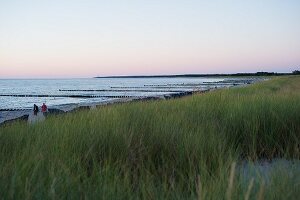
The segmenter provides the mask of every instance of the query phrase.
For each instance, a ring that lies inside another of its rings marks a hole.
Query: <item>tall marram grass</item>
[[[235,170],[231,167],[233,163],[247,160],[252,161],[275,158],[300,159],[300,76],[273,78],[275,79],[245,87],[226,89],[179,99],[128,103],[102,107],[95,110],[89,110],[49,117],[43,122],[29,126],[26,122],[18,122],[0,128],[0,198],[7,199],[148,199],[239,199],[245,198],[256,199],[260,197],[268,199],[291,199],[299,197],[299,170],[290,176],[286,176],[286,171],[275,173],[267,183],[258,177],[246,184]]]

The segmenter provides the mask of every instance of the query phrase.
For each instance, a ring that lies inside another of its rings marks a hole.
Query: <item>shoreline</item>
[[[57,105],[49,107],[47,112],[46,115],[48,115],[63,114],[72,112],[83,109],[93,109],[97,107],[118,104],[126,103],[136,101],[159,100],[166,100],[170,99],[179,98],[192,95],[195,94],[205,93],[216,89],[204,89],[206,90],[193,91],[189,91],[178,93],[166,94],[162,95],[148,96],[143,97],[139,96],[140,97],[123,98],[111,99],[106,101],[89,103],[75,104],[69,104]],[[32,109],[4,109],[0,110],[0,126],[3,126],[20,120],[24,121],[23,120],[27,121],[32,114],[33,116],[33,112]],[[223,88],[218,88],[221,89]]]
[[[60,105],[48,106],[48,111],[46,115],[59,114],[67,113],[82,109],[92,109],[99,106],[103,106],[120,103],[124,103],[133,101],[137,101],[169,99],[178,98],[195,94],[200,93],[204,93],[215,90],[234,87],[243,87],[257,83],[263,81],[268,80],[267,78],[259,77],[250,77],[243,79],[230,79],[221,81],[211,82],[205,82],[201,84],[208,86],[202,89],[198,88],[199,84],[177,84],[155,85],[145,85],[141,88],[148,87],[165,87],[169,88],[174,87],[178,88],[185,86],[191,87],[191,90],[183,91],[177,91],[173,93],[147,96],[119,96],[119,98],[109,98],[109,100],[105,100],[100,102],[84,103],[76,104],[64,104]],[[33,114],[32,109],[0,109],[0,127],[8,123],[12,123],[19,120],[28,120]],[[23,96],[23,95],[8,95],[11,96]],[[113,89],[115,87],[110,87]],[[31,95],[24,95],[27,96]]]
[[[223,188],[220,194],[226,194],[229,180],[233,182],[232,195],[249,193],[249,187],[253,188],[251,196],[260,194],[262,187],[267,197],[273,196],[275,191],[290,199],[297,199],[284,195],[289,193],[298,198],[297,184],[300,180],[299,143],[299,112],[294,112],[300,108],[299,99],[299,78],[287,78],[271,79],[254,85],[244,85],[222,90],[218,90],[171,101],[151,101],[139,102],[146,99],[136,99],[137,103],[125,104],[133,99],[117,99],[113,102],[101,103],[103,107],[95,110],[83,110],[96,108],[86,104],[77,108],[64,105],[71,113],[66,116],[54,115],[44,122],[31,125],[21,121],[1,127],[3,182],[3,186],[15,187],[15,182],[10,181],[17,175],[16,183],[22,187],[14,189],[21,195],[27,191],[23,189],[29,183],[47,196],[50,187],[55,187],[58,195],[63,195],[66,190],[78,195],[78,188],[86,188],[83,194],[98,195],[96,188],[106,187],[112,190],[113,197],[122,197],[124,189],[128,192],[128,198],[139,192],[150,191],[159,191],[161,195],[175,194],[174,197],[194,197],[200,184],[204,187],[200,189],[207,194],[215,194],[215,189]],[[121,196],[113,194],[121,188]],[[124,102],[119,106],[104,106]],[[167,190],[160,191],[165,185]],[[77,113],[76,109],[84,109]],[[68,188],[71,182],[73,188]],[[137,185],[143,185],[142,189]]]
[[[106,76],[97,76],[92,78],[96,78],[104,79],[111,78],[197,78],[201,77],[205,78],[226,77],[258,77],[258,76],[262,77],[266,76],[268,77],[272,76],[274,77],[279,76],[296,75],[298,74],[291,73],[285,72],[287,73],[268,72],[263,72],[247,73],[241,72],[243,73],[234,73],[228,74],[224,73],[204,74],[173,74],[167,75],[169,74],[161,75],[126,75]]]

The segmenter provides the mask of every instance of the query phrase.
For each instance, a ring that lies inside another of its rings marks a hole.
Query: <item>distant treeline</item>
[[[110,76],[94,77],[97,78],[169,78],[188,77],[211,77],[230,76],[274,76],[293,75],[300,75],[300,71],[298,70],[296,70],[290,73],[285,73],[269,72],[265,72],[247,73],[243,73],[225,74],[190,74],[172,75],[144,75],[138,76],[140,75],[132,76]]]

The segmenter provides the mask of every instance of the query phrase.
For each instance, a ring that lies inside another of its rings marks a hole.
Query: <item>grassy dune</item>
[[[85,199],[141,199],[243,199],[248,196],[252,199],[296,199],[300,194],[300,169],[275,169],[268,181],[258,176],[246,180],[239,172],[242,161],[254,161],[262,159],[283,158],[300,160],[300,76],[278,78],[246,87],[226,89],[179,99],[169,100],[138,102],[102,107],[95,110],[85,111],[50,117],[44,122],[33,125],[20,122],[0,128],[0,198],[7,199]]]

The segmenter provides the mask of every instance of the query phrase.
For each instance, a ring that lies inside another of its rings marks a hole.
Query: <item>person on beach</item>
[[[34,103],[33,114],[30,113],[28,117],[28,123],[30,124],[34,124],[38,122],[44,121],[45,119],[45,117],[43,113],[41,112],[39,112],[39,107],[35,104]]]
[[[34,115],[38,115],[37,114],[39,111],[39,109],[37,105],[35,103],[34,105],[34,109],[33,107]]]
[[[44,102],[41,108],[42,109],[42,113],[48,112],[47,111],[47,107],[45,103]]]

